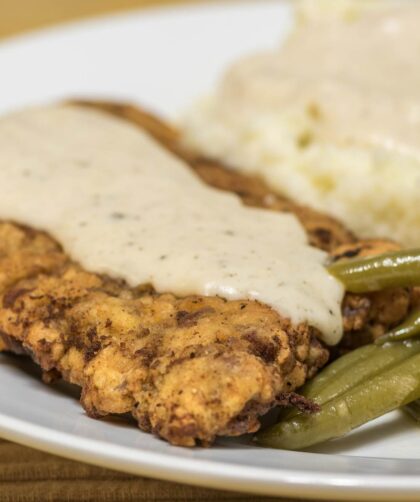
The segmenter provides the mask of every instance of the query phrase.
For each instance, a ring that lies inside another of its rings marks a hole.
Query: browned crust
[[[82,387],[82,403],[89,416],[99,417],[112,413],[132,413],[141,428],[152,431],[175,444],[191,446],[198,442],[209,444],[219,434],[234,435],[257,430],[259,426],[258,416],[271,408],[285,395],[293,391],[325,364],[329,354],[317,339],[315,330],[304,324],[295,326],[265,305],[249,301],[227,301],[214,297],[197,297],[178,298],[169,294],[157,295],[148,288],[130,288],[123,282],[87,272],[71,260],[49,236],[4,221],[0,226],[0,336],[3,350],[29,354],[43,368],[45,380],[55,379],[59,373],[65,379]]]

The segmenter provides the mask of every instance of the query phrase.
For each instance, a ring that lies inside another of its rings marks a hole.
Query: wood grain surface
[[[177,3],[199,3],[201,0],[0,0],[0,37],[5,37],[42,27],[72,20],[124,10],[146,7],[151,7],[173,5]]]
[[[243,500],[247,502],[259,501],[264,502],[273,501],[277,499],[205,489],[134,476],[64,459],[12,443],[0,439],[0,502],[102,502],[173,501],[217,501],[230,502]],[[283,498],[281,502],[292,502]]]

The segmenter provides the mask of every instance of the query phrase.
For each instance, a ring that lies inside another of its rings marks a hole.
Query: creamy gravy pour
[[[280,49],[247,58],[235,65],[226,77],[218,96],[220,109],[232,116],[240,116],[247,110],[257,116],[265,111],[270,114],[278,110],[285,111],[289,108],[307,110],[314,118],[312,133],[315,139],[347,144],[352,143],[377,147],[420,158],[420,66],[418,62],[420,51],[420,1],[408,1],[397,4],[384,2],[380,7],[352,20],[328,19],[321,18],[298,27]]]
[[[304,230],[294,216],[244,207],[236,196],[207,187],[180,161],[165,151],[144,133],[129,124],[101,113],[75,107],[63,106],[34,109],[15,114],[0,120],[0,182],[2,189],[0,200],[0,217],[29,224],[49,232],[59,240],[74,259],[90,270],[126,279],[132,285],[151,282],[158,292],[172,292],[178,295],[196,294],[221,296],[227,299],[254,299],[265,303],[296,322],[306,321],[320,330],[327,344],[339,342],[342,330],[340,307],[343,294],[342,286],[328,275],[323,265],[327,257],[324,253],[308,245]]]

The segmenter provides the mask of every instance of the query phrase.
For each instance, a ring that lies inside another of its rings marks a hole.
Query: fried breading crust
[[[226,301],[219,298],[191,297],[180,299],[168,294],[158,295],[145,288],[132,289],[122,282],[87,272],[71,261],[54,241],[45,234],[3,222],[0,226],[0,269],[3,273],[0,282],[2,305],[0,312],[0,331],[4,349],[16,351],[19,347],[28,352],[48,375],[57,372],[65,379],[82,387],[82,403],[88,414],[94,417],[131,412],[143,430],[152,431],[174,444],[192,447],[198,440],[207,445],[218,435],[236,435],[257,430],[259,426],[258,417],[276,404],[293,397],[292,391],[325,364],[329,354],[316,339],[315,331],[304,324],[293,326],[269,308],[256,302],[244,301]]]
[[[0,222],[0,349],[29,354],[42,367],[46,382],[58,376],[82,387],[82,404],[90,416],[99,417],[109,414],[131,413],[143,430],[152,431],[174,444],[186,446],[211,443],[218,435],[235,435],[256,431],[259,426],[258,417],[277,404],[292,404],[307,408],[311,406],[293,392],[327,362],[328,350],[318,341],[316,330],[304,324],[295,326],[268,307],[254,301],[228,301],[213,297],[177,298],[170,294],[156,294],[148,285],[130,289],[124,282],[85,271],[68,257],[56,241],[44,233],[8,222]],[[167,147],[188,161],[195,171],[208,183],[219,188],[236,192],[246,204],[296,213],[303,223],[313,244],[332,252],[339,259],[369,251],[373,253],[393,244],[385,241],[358,243],[350,232],[333,219],[297,205],[271,192],[262,182],[229,171],[207,160],[194,158],[180,146],[175,132],[149,115],[130,107],[105,105],[114,113],[144,127]],[[344,326],[348,334],[363,333],[374,327],[384,330],[400,321],[407,313],[411,300],[410,292],[397,290],[388,298],[346,296],[343,306]]]

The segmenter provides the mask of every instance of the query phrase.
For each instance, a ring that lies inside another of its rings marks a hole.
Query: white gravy
[[[272,113],[277,109],[283,111],[289,108],[307,109],[315,118],[313,134],[317,140],[347,144],[352,143],[377,147],[408,155],[420,159],[420,66],[418,62],[420,51],[420,1],[407,1],[396,5],[383,1],[382,6],[353,20],[321,19],[307,23],[297,28],[280,49],[246,58],[234,66],[225,79],[219,94],[220,109],[234,116],[240,116],[245,110],[254,111],[257,116],[265,111]]]
[[[227,299],[252,299],[261,301],[296,322],[306,321],[320,330],[326,343],[334,344],[339,341],[342,331],[340,307],[343,294],[343,287],[327,273],[324,267],[326,254],[308,245],[304,230],[294,216],[245,207],[236,196],[213,189],[202,183],[187,166],[157,145],[150,137],[130,124],[99,112],[68,106],[59,106],[23,111],[0,120],[0,216],[44,229],[59,240],[72,257],[89,270],[124,278],[131,286],[149,282],[160,292],[172,292],[178,295],[218,295]]]

